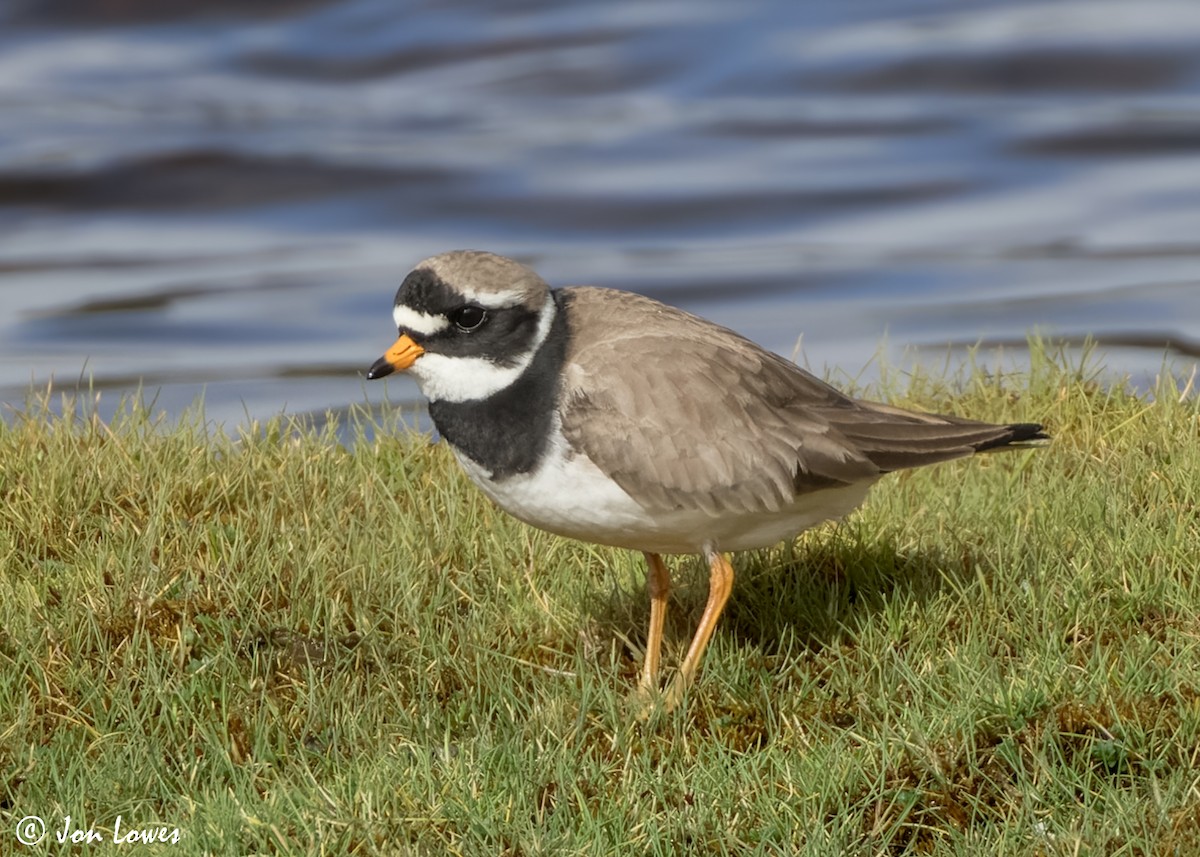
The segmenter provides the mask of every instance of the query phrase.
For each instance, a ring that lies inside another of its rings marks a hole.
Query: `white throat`
[[[423,353],[407,371],[416,381],[423,395],[430,401],[465,402],[485,399],[513,384],[526,370],[549,334],[557,309],[553,296],[549,294],[538,316],[538,323],[533,343],[509,365],[502,366],[484,357],[457,357],[429,352]]]

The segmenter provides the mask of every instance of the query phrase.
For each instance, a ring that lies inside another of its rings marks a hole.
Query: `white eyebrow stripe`
[[[495,309],[506,308],[520,305],[524,302],[522,293],[515,291],[481,293],[471,288],[460,289],[464,302],[474,304],[487,309]]]
[[[393,307],[393,318],[398,329],[404,331],[411,331],[426,336],[431,336],[449,327],[450,323],[447,318],[424,313],[402,304]]]

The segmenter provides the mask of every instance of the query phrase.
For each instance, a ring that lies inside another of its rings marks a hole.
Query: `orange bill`
[[[371,366],[366,376],[370,380],[384,377],[396,371],[403,371],[409,368],[417,358],[424,354],[424,349],[407,334],[401,334],[391,348]]]

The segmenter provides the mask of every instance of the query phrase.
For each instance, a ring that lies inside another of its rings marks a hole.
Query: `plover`
[[[407,370],[429,401],[430,418],[472,481],[501,508],[528,524],[570,538],[644,552],[651,611],[640,688],[653,698],[658,692],[661,641],[671,581],[661,554],[702,554],[710,567],[708,604],[677,674],[658,703],[665,711],[675,706],[693,679],[732,588],[735,573],[725,553],[774,545],[824,521],[842,517],[860,504],[873,484],[885,474],[1047,437],[1038,423],[991,424],[950,416],[914,412],[847,396],[808,372],[728,329],[635,293],[595,287],[550,288],[536,272],[513,260],[489,252],[461,250],[430,257],[408,274],[396,293],[393,316],[400,337],[366,374],[370,380]]]

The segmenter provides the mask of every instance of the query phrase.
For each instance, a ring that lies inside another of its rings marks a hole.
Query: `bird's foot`
[[[676,708],[683,700],[687,685],[677,676],[670,683],[664,692],[653,686],[642,683],[628,696],[627,707],[638,721],[645,722],[655,715],[667,714]]]
[[[650,719],[653,714],[662,711],[662,702],[663,696],[657,687],[642,683],[627,696],[626,703],[627,710],[638,722],[644,722]]]

